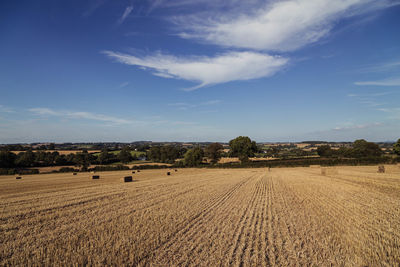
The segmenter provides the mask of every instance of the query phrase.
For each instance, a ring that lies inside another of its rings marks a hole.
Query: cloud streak
[[[88,112],[76,111],[57,111],[52,109],[46,108],[32,108],[27,111],[29,111],[37,115],[46,116],[54,116],[72,119],[83,119],[104,122],[108,122],[118,124],[131,124],[135,122],[133,121],[106,115]]]
[[[359,81],[354,83],[355,85],[362,86],[400,86],[400,78],[396,77],[392,77],[392,78],[382,80],[370,81]]]
[[[222,102],[219,100],[210,100],[208,101],[203,102],[196,104],[192,104],[183,102],[173,103],[169,103],[168,106],[171,106],[176,107],[181,110],[186,110],[190,108],[193,108],[205,106],[217,105],[218,104]]]
[[[336,22],[341,19],[349,17],[373,10],[382,9],[394,5],[393,1],[353,0],[290,0],[286,1],[270,1],[254,11],[247,14],[237,14],[231,15],[217,14],[212,14],[212,17],[196,16],[186,16],[174,18],[173,22],[183,29],[179,36],[190,39],[195,39],[226,47],[242,48],[259,50],[274,51],[294,51],[306,45],[314,43],[328,35],[334,27]]]
[[[332,130],[337,131],[343,131],[347,130],[362,129],[372,128],[376,127],[381,126],[384,124],[379,122],[375,122],[373,123],[363,124],[359,124],[355,125],[345,126],[336,127]]]
[[[102,52],[118,62],[129,65],[133,65],[152,70],[154,75],[161,77],[169,78],[181,79],[200,83],[196,86],[184,90],[188,91],[197,89],[203,87],[233,81],[239,81],[248,80],[271,76],[280,70],[288,64],[289,59],[279,56],[272,56],[264,53],[250,52],[229,52],[212,57],[201,56],[179,57],[157,53],[149,56],[141,57],[110,51]]]
[[[132,12],[133,8],[133,6],[128,6],[124,11],[124,12],[120,18],[119,19],[117,23],[120,24],[122,24],[130,14]]]

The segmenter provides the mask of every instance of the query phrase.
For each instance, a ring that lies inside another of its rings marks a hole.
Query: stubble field
[[[23,176],[22,180],[15,180],[14,176],[0,176],[0,265],[74,265],[195,266],[302,266],[315,265],[322,266],[335,265],[358,266],[397,266],[400,261],[400,168],[391,165],[386,173],[378,175],[376,166],[365,167],[340,167],[338,174],[322,176],[319,168],[273,168],[269,173],[267,169],[181,169],[167,177],[166,170],[147,170],[132,174],[128,171],[99,173],[100,180],[92,180],[88,173],[68,174],[47,174]],[[134,183],[122,183],[122,176],[133,175]]]

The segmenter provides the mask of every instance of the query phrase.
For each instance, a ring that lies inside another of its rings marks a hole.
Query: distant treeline
[[[87,169],[89,165],[98,165],[115,163],[119,162],[123,163],[127,163],[138,159],[135,154],[132,154],[130,150],[124,147],[118,154],[110,153],[106,148],[97,155],[91,154],[84,150],[81,152],[63,155],[56,151],[52,152],[40,151],[34,151],[30,150],[17,153],[18,154],[5,150],[0,151],[0,168],[29,168],[34,167],[57,166],[78,166],[85,170]]]
[[[210,167],[223,168],[249,168],[282,167],[308,167],[311,165],[332,166],[343,165],[354,166],[365,165],[388,164],[392,164],[400,162],[400,159],[397,157],[380,157],[354,158],[307,158],[289,159],[283,160],[259,161],[253,161],[238,163],[240,162],[233,162],[229,163],[217,164]]]

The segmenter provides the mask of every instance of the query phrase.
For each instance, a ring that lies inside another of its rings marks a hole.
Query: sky
[[[240,135],[248,136],[258,142],[290,142],[313,140],[338,141],[352,141],[363,138],[369,141],[394,141],[400,137],[400,0],[246,0],[80,0],[64,1],[50,0],[25,1],[3,0],[0,4],[0,143],[63,142],[129,142],[142,140],[163,141],[209,141],[226,142]]]

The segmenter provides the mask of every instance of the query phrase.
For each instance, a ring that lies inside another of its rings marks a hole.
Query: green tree
[[[81,167],[82,171],[87,171],[87,170],[90,165],[91,160],[89,155],[86,150],[86,153],[84,152],[77,153],[74,157],[74,161],[77,166]]]
[[[128,162],[132,161],[132,156],[130,151],[129,148],[125,147],[119,152],[118,157],[118,159],[123,163],[130,163]]]
[[[112,158],[112,154],[110,153],[109,152],[107,148],[103,148],[101,152],[98,157],[98,160],[100,164],[105,164],[109,163],[111,158]]]
[[[228,142],[231,149],[231,155],[233,156],[237,156],[241,162],[248,162],[250,156],[251,158],[257,150],[257,146],[255,141],[251,141],[250,137],[240,136]]]
[[[19,153],[16,160],[16,165],[22,167],[30,167],[34,165],[35,161],[35,156],[32,150],[27,150],[29,151]]]
[[[398,139],[398,141],[394,144],[393,148],[394,152],[398,155],[400,155],[400,139]]]
[[[333,155],[333,151],[329,145],[322,145],[317,148],[317,152],[319,156],[324,157],[329,157]]]
[[[7,151],[0,151],[0,168],[10,168],[14,167],[16,158],[16,156],[14,153]]]
[[[212,161],[210,162],[214,164],[218,162],[222,155],[223,146],[219,143],[213,143],[209,145],[208,145],[205,151],[206,156]]]
[[[383,153],[379,146],[376,144],[372,142],[368,142],[363,139],[358,140],[354,141],[352,151],[351,153],[353,157],[359,158],[362,157],[378,157],[382,155]]]
[[[185,153],[184,158],[184,164],[187,166],[192,167],[199,166],[202,162],[204,155],[204,154],[203,150],[199,147],[195,147],[195,148],[189,150]]]

